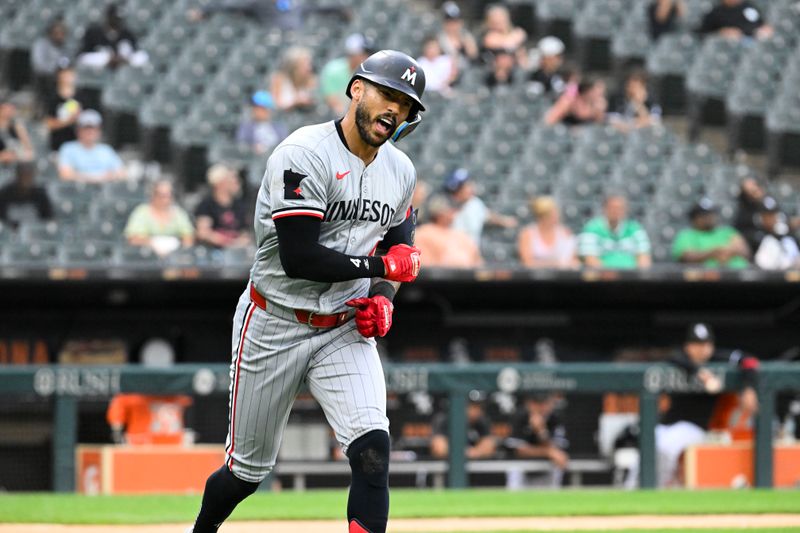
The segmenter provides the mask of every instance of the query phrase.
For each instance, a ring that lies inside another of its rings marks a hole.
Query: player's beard
[[[378,137],[372,133],[372,126],[379,117],[370,118],[364,102],[360,102],[356,107],[355,120],[356,126],[362,141],[371,146],[375,147],[379,147],[387,141],[391,137],[392,131],[384,138]],[[388,119],[394,122],[393,117]]]

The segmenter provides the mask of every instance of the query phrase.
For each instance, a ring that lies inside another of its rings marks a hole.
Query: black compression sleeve
[[[291,278],[298,278],[321,282],[337,282],[363,278],[381,277],[386,273],[383,261],[380,257],[352,256],[338,252],[324,246],[319,241],[321,220],[310,216],[289,216],[274,220],[278,239],[280,259],[286,274]]]
[[[384,236],[383,240],[378,244],[377,249],[380,252],[384,252],[393,246],[399,244],[405,244],[413,246],[414,242],[414,234],[416,222],[416,212],[412,209],[406,219],[400,224],[394,227],[390,228]]]
[[[381,295],[392,301],[396,293],[395,287],[388,281],[381,280],[375,283],[371,286],[369,294],[370,297],[378,295]]]

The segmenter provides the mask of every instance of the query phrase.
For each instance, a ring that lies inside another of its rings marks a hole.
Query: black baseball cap
[[[712,328],[706,323],[699,322],[690,325],[687,331],[686,340],[687,343],[692,342],[714,342],[714,333]]]
[[[707,197],[703,197],[694,204],[691,208],[689,212],[689,216],[691,220],[692,219],[699,215],[717,212],[717,206],[711,199]]]

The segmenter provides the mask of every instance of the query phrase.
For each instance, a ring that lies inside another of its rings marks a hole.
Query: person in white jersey
[[[393,297],[400,283],[414,281],[420,271],[420,253],[413,245],[415,215],[411,203],[417,175],[409,158],[386,140],[396,141],[414,130],[421,120],[425,74],[413,58],[397,51],[385,50],[369,56],[356,70],[345,92],[352,101],[343,119],[297,129],[271,153],[258,195],[255,217],[257,251],[248,286],[240,298],[234,319],[226,463],[206,481],[201,507],[191,533],[215,533],[237,504],[251,494],[274,467],[283,432],[294,399],[304,384],[319,402],[349,460],[352,474],[347,510],[349,533],[385,533],[389,508],[388,471],[390,446],[384,377],[374,337],[386,335],[392,323]]]

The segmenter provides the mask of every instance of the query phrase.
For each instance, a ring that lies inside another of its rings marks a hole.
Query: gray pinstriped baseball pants
[[[250,301],[249,286],[239,299],[233,323],[231,377],[229,404],[229,429],[225,447],[227,464],[234,474],[245,481],[258,482],[264,479],[274,467],[286,422],[295,399],[304,382],[321,407],[339,442],[346,450],[350,443],[367,432],[377,429],[388,431],[389,423],[386,413],[386,391],[383,371],[374,340],[361,337],[352,319],[336,328],[320,329],[298,323],[292,311],[269,305],[267,312]]]

